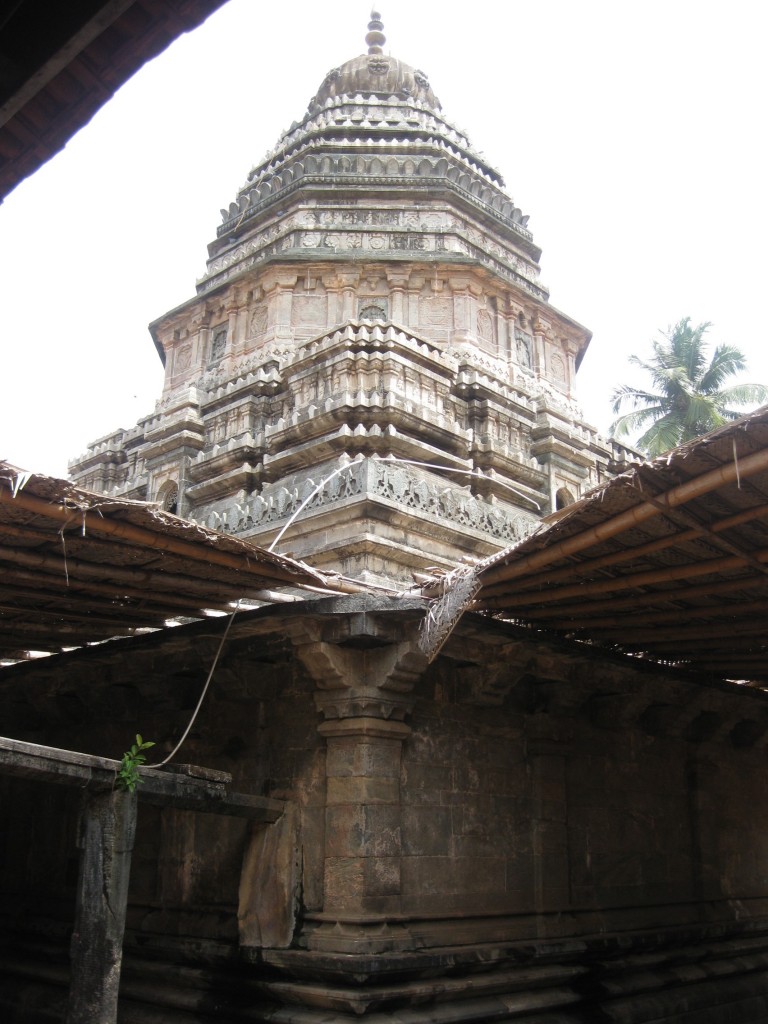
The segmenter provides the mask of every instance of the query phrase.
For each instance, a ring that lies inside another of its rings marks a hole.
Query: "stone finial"
[[[372,10],[370,15],[371,19],[368,25],[368,32],[364,40],[368,45],[368,55],[383,54],[383,48],[386,41],[386,38],[383,32],[383,25],[380,14],[377,10]]]

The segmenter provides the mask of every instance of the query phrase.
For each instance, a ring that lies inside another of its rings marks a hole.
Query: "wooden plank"
[[[165,769],[143,767],[139,769],[141,782],[137,789],[139,798],[144,802],[156,805],[240,817],[259,822],[274,822],[281,816],[285,805],[280,800],[230,791],[231,777],[228,773],[187,765],[178,765]],[[0,773],[60,784],[106,791],[113,790],[120,762],[112,759],[0,737]]]

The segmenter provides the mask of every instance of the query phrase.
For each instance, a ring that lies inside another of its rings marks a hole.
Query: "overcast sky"
[[[768,383],[768,354],[763,298],[767,266],[766,102],[768,5],[762,0],[475,0],[471,3],[386,0],[380,5],[390,53],[426,72],[446,114],[505,177],[508,193],[529,218],[535,241],[543,248],[542,275],[554,305],[591,329],[594,337],[579,374],[578,393],[588,419],[605,432],[611,419],[608,397],[613,385],[635,379],[626,357],[646,354],[656,332],[683,317],[713,321],[712,340],[733,342],[749,356],[748,379]],[[162,385],[162,370],[146,325],[192,295],[221,215],[250,171],[292,121],[298,120],[328,70],[362,51],[370,5],[357,0],[269,4],[254,0],[231,0],[223,9],[140,71],[54,159],[15,190],[0,208],[0,286],[3,296],[3,386],[0,398],[0,457],[35,471],[66,476],[67,460],[83,452],[89,442],[152,411]]]

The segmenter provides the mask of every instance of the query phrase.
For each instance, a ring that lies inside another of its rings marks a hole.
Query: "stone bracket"
[[[415,683],[427,665],[426,658],[416,648],[415,643],[405,642],[364,650],[339,646],[322,640],[297,646],[297,655],[317,684],[316,705],[326,719],[365,718],[402,720],[411,710],[414,701],[410,694]]]

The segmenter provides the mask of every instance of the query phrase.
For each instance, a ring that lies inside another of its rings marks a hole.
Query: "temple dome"
[[[316,95],[310,103],[310,111],[324,105],[328,99],[344,96],[364,95],[395,96],[401,99],[412,99],[420,101],[436,111],[441,110],[441,105],[431,88],[427,77],[423,72],[389,55],[368,53],[360,55],[331,70],[326,76]]]
[[[402,100],[417,100],[437,111],[441,110],[441,104],[433,92],[423,71],[416,69],[389,55],[384,54],[385,39],[380,14],[373,10],[365,39],[369,51],[350,60],[329,72],[309,106],[310,113],[326,104],[330,100],[343,96],[394,96]]]

